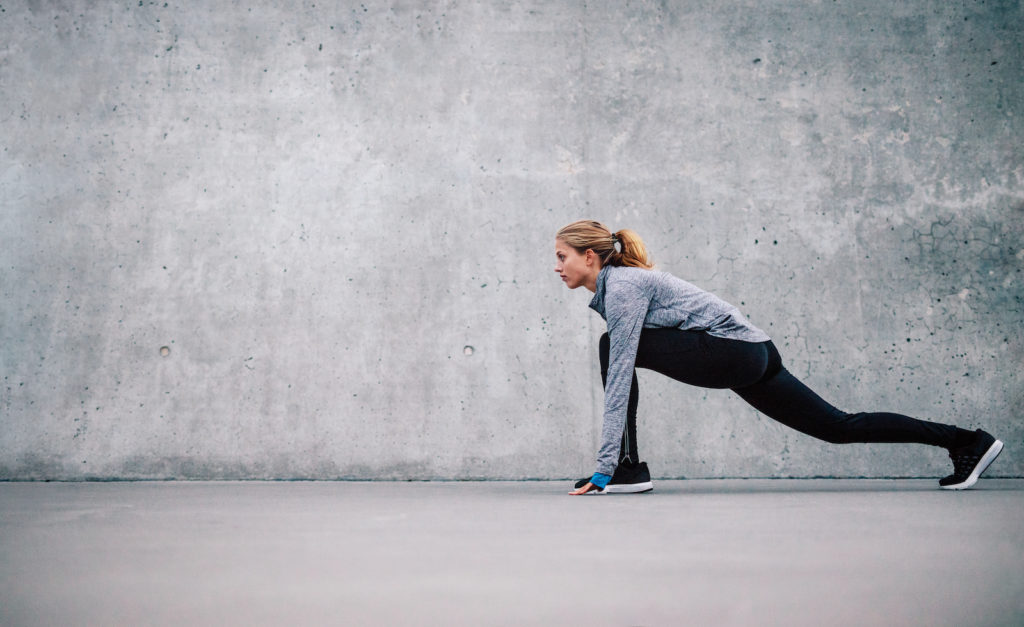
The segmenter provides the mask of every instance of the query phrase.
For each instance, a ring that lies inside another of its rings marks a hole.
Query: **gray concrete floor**
[[[568,497],[568,482],[390,483],[0,483],[0,625],[980,625],[1024,625],[1024,480],[990,479],[961,494],[936,490],[934,480],[821,480],[657,481],[655,492],[643,495]]]

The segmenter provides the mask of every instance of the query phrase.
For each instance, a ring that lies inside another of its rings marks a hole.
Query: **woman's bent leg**
[[[762,379],[766,371],[769,355],[765,343],[753,343],[711,336],[704,332],[684,330],[673,328],[652,328],[641,331],[635,366],[655,371],[680,382],[700,387],[723,389],[747,386]]]
[[[764,372],[767,352],[763,345],[712,337],[701,331],[686,331],[674,328],[649,328],[642,331],[635,362],[636,367],[650,369],[682,382],[697,386],[724,389],[757,381]],[[620,462],[640,463],[636,437],[636,425],[639,391],[637,376],[634,368],[627,408],[627,421],[620,450]],[[602,381],[606,385],[610,346],[609,336],[606,332],[600,339],[599,347]]]

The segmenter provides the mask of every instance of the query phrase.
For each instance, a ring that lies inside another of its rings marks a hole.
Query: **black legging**
[[[708,388],[731,389],[751,405],[774,420],[808,435],[833,443],[871,442],[916,443],[952,448],[970,434],[954,426],[924,421],[893,413],[844,413],[825,401],[783,367],[780,355],[772,342],[754,343],[715,337],[701,331],[688,331],[675,328],[644,328],[641,333],[635,366],[658,372],[683,383]],[[636,439],[636,417],[639,393],[637,377],[634,370],[627,410],[627,423],[619,459],[639,462]],[[602,380],[606,384],[610,341],[607,333],[602,336],[599,344]]]

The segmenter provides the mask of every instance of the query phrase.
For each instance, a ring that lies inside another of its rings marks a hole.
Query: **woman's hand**
[[[578,489],[568,493],[570,495],[582,495],[586,494],[592,491],[599,490],[601,489],[589,482],[585,484],[585,485]]]

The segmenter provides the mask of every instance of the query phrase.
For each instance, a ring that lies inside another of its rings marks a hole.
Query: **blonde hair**
[[[646,247],[638,234],[630,229],[624,229],[613,233],[602,223],[592,220],[580,220],[565,226],[557,232],[556,237],[575,249],[578,253],[583,254],[589,249],[593,250],[601,261],[602,265],[625,266],[649,269],[653,268]],[[616,243],[620,244],[620,249],[616,250]]]

